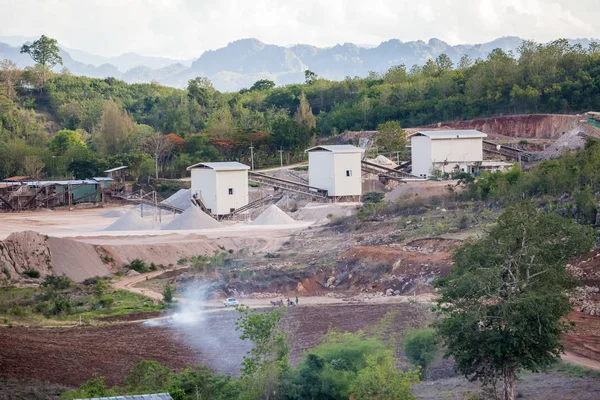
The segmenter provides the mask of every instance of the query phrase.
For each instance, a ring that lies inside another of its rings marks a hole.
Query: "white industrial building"
[[[249,166],[236,162],[209,162],[195,164],[187,168],[191,173],[191,194],[200,200],[211,214],[219,216],[227,214],[234,211],[239,208],[248,204],[248,174]]]
[[[328,190],[328,197],[340,197],[353,196],[357,201],[362,192],[362,175],[361,162],[364,149],[349,145],[324,145],[314,147],[307,150],[309,161],[309,185],[321,189]]]
[[[412,174],[421,177],[428,178],[436,171],[443,173],[461,172],[474,173],[479,171],[483,161],[483,140],[488,135],[476,130],[438,130],[436,131],[417,131],[411,138]]]

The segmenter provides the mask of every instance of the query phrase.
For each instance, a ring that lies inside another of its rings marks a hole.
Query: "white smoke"
[[[216,372],[235,375],[239,375],[243,357],[252,346],[252,342],[239,340],[240,332],[236,330],[235,324],[239,313],[232,309],[216,308],[207,304],[209,299],[208,292],[209,286],[203,283],[194,283],[187,286],[185,290],[177,293],[176,297],[180,299],[174,312],[167,319],[148,321],[146,325],[161,325],[166,326],[173,331],[174,338],[192,348],[198,355],[198,364],[203,364],[211,368]]]

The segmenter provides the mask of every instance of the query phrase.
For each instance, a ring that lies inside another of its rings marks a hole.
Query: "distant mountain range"
[[[180,60],[158,57],[150,57],[129,53],[114,57],[105,57],[74,49],[61,48],[64,66],[74,74],[100,78],[113,77],[132,83],[148,82],[155,80],[165,85],[184,88],[188,80],[199,76],[208,77],[219,91],[237,91],[252,84],[259,79],[271,79],[279,85],[304,82],[304,70],[309,69],[322,77],[333,80],[341,80],[348,76],[365,77],[370,71],[384,72],[393,66],[403,64],[410,68],[413,64],[421,65],[445,52],[455,63],[465,54],[473,59],[484,58],[496,47],[506,51],[516,51],[523,39],[516,37],[503,37],[490,42],[480,44],[452,46],[434,37],[427,42],[419,41],[403,42],[394,38],[375,46],[361,46],[350,43],[324,48],[301,44],[284,46],[266,44],[256,39],[244,39],[235,41],[222,48],[204,52],[197,60]],[[35,38],[14,36],[0,37],[0,59],[10,59],[22,67],[33,65],[29,55],[20,54],[20,45]],[[592,39],[575,39],[569,41],[587,47]]]

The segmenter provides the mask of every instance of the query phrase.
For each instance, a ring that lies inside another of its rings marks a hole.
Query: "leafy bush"
[[[171,377],[171,371],[156,361],[144,360],[137,363],[133,366],[129,375],[124,379],[130,391],[139,392],[151,392],[163,390],[164,388],[168,387]]]
[[[35,279],[39,278],[40,276],[40,272],[34,269],[28,269],[23,272],[23,273],[29,277]]]
[[[411,369],[405,372],[396,368],[395,362],[392,357],[387,357],[380,359],[371,356],[367,360],[367,367],[359,371],[352,384],[351,388],[354,399],[359,400],[369,400],[373,399],[386,400],[411,400],[415,398],[411,391],[411,386],[420,383],[418,369]]]
[[[425,328],[407,332],[404,338],[404,351],[410,362],[415,365],[421,368],[424,374],[430,366],[437,356],[438,348],[436,331],[432,328]]]
[[[384,198],[384,193],[378,192],[370,192],[363,194],[361,197],[361,201],[365,204],[377,203],[381,202]]]
[[[52,275],[47,275],[41,285],[42,287],[57,290],[65,290],[70,288],[74,284],[71,279],[64,275],[60,276]]]
[[[135,259],[128,265],[126,265],[126,268],[133,270],[139,273],[143,273],[148,272],[148,268],[145,262],[139,259]]]
[[[166,303],[171,303],[173,300],[173,290],[170,284],[168,283],[164,286],[163,295],[163,301]]]

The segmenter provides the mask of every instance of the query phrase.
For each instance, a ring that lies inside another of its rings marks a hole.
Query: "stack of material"
[[[150,221],[144,220],[134,209],[118,219],[106,228],[104,229],[107,231],[128,231],[145,230],[149,230],[153,229],[153,223]]]
[[[188,209],[162,228],[164,230],[184,230],[207,229],[214,229],[222,227],[222,225],[210,216],[195,206],[188,207]]]
[[[127,211],[121,208],[117,209],[115,209],[106,211],[100,214],[102,217],[111,218],[116,218],[124,216],[127,212]]]
[[[187,210],[192,205],[191,200],[191,189],[181,189],[168,198],[161,202],[163,204],[167,204],[179,208],[183,210]]]
[[[548,159],[557,158],[563,155],[565,151],[576,151],[584,147],[589,137],[600,138],[600,129],[597,128],[589,124],[583,124],[570,131],[565,133],[551,145],[543,151],[535,154],[536,159]]]
[[[277,200],[276,206],[283,210],[293,212],[297,210],[298,206],[297,202],[293,199],[288,196],[289,195],[284,195],[278,202]]]
[[[397,166],[396,163],[395,163],[388,158],[382,155],[379,155],[374,159],[371,161],[373,162],[380,165],[385,166],[389,168],[394,168]]]
[[[296,224],[297,222],[292,218],[280,209],[275,205],[271,205],[259,216],[250,224],[253,225],[275,225]]]

